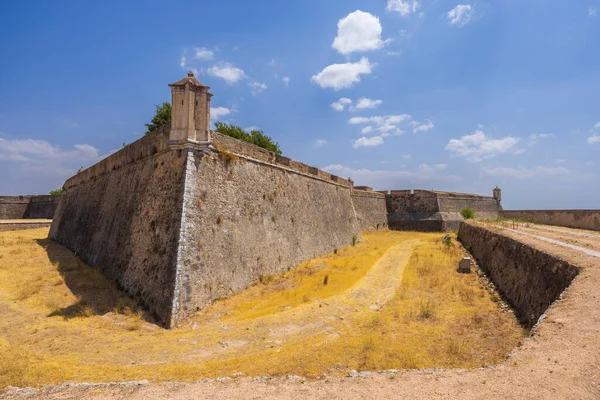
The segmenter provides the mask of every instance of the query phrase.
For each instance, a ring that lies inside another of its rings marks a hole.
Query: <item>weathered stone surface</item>
[[[586,229],[600,231],[600,210],[505,210],[500,213],[500,217],[512,219],[521,219],[535,223],[553,225],[582,229]]]
[[[460,226],[458,237],[465,247],[469,248],[480,267],[492,281],[500,292],[514,309],[517,317],[524,326],[531,328],[548,308],[559,296],[579,272],[579,268],[564,261],[513,239],[472,224],[463,222]]]
[[[177,270],[179,286],[176,296],[176,314],[181,318],[200,309],[212,301],[243,289],[264,276],[275,274],[311,258],[350,244],[354,235],[360,235],[360,228],[355,213],[349,189],[329,180],[323,180],[253,159],[247,159],[227,153],[212,152],[207,155],[189,150],[187,164],[185,190],[183,197],[183,217]]]
[[[389,226],[391,229],[425,231],[446,231],[457,230],[462,219],[460,211],[465,208],[473,208],[476,218],[496,218],[502,209],[499,201],[491,197],[458,193],[418,190],[411,191],[407,190],[392,190],[386,197]]]
[[[180,223],[185,155],[177,151],[167,151],[140,159],[87,180],[80,179],[76,176],[75,182],[70,182],[58,209],[50,231],[50,238],[77,253],[88,265],[98,268],[109,278],[115,281],[130,294],[139,298],[155,315],[159,323],[166,326],[171,324],[177,245]],[[153,138],[144,138],[146,143]],[[114,163],[114,159],[103,162]]]
[[[29,223],[19,222],[6,222],[0,223],[0,232],[5,231],[12,231],[29,229],[33,229],[49,227],[52,222],[48,221],[46,222],[33,222]]]
[[[377,192],[359,190],[355,186],[352,195],[352,199],[361,231],[387,229],[388,224],[388,220],[385,195]]]
[[[61,195],[35,195],[33,196],[0,196],[0,219],[52,219],[55,211],[61,199]]]

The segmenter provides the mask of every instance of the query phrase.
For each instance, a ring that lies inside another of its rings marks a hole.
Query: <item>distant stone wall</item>
[[[61,199],[61,195],[30,195],[28,196],[0,196],[0,219],[52,219],[55,211]]]
[[[499,202],[491,197],[458,193],[420,190],[393,190],[385,195],[390,229],[424,231],[444,231],[457,230],[462,219],[460,211],[465,208],[473,208],[476,218],[495,218],[502,208]]]
[[[50,230],[50,238],[78,254],[88,265],[97,268],[131,295],[141,300],[155,315],[156,321],[163,326],[171,326],[174,289],[176,285],[176,259],[181,217],[181,207],[186,157],[182,151],[172,151],[160,143],[166,142],[165,131],[159,130],[142,138],[70,179],[65,184],[66,189]]]
[[[35,222],[26,223],[22,222],[0,222],[0,232],[9,231],[25,230],[30,229],[45,228],[50,226],[50,221],[43,222],[39,222],[35,221]]]
[[[548,254],[508,237],[473,224],[462,222],[457,236],[464,246],[469,249],[481,268],[493,282],[501,293],[514,309],[517,317],[524,326],[530,329],[571,282],[579,272],[579,268]]]
[[[52,219],[59,204],[62,197],[62,195],[41,195],[37,196],[32,196],[23,216],[24,219]]]
[[[600,231],[600,210],[505,210],[500,212],[500,217],[511,219],[521,219],[536,223],[560,226],[582,229],[586,229]]]
[[[0,199],[0,219],[22,219],[26,209],[29,203],[31,196],[2,196]]]
[[[384,194],[367,190],[358,190],[355,186],[351,196],[358,220],[361,231],[387,229],[388,225],[388,219],[386,207],[386,198]]]

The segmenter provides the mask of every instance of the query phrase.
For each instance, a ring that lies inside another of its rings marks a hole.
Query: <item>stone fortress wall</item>
[[[215,300],[245,288],[263,277],[283,271],[303,261],[350,244],[354,236],[360,239],[361,227],[384,227],[385,204],[383,195],[367,193],[360,197],[360,218],[354,206],[351,181],[238,140],[205,129],[207,123],[210,94],[191,76],[173,85],[173,122],[136,141],[66,181],[64,194],[50,230],[50,238],[75,252],[88,264],[99,269],[122,288],[142,301],[162,326],[170,327]],[[369,209],[377,202],[380,208],[376,213]],[[189,119],[178,114],[190,112]],[[372,216],[378,218],[377,223],[368,219]]]
[[[17,219],[52,219],[55,211],[61,199],[61,195],[25,195],[21,196],[0,196],[0,220]]]
[[[386,206],[386,198],[385,194],[373,191],[372,187],[362,186],[353,186],[351,192],[351,196],[361,230],[364,231],[386,229],[388,228],[388,218]]]
[[[375,192],[369,187],[354,186],[352,181],[233,138],[210,131],[210,92],[190,74],[172,86],[172,121],[67,180],[64,185],[65,190],[50,230],[50,238],[75,252],[89,265],[99,269],[128,293],[142,301],[162,326],[171,327],[215,300],[239,291],[266,276],[286,270],[304,261],[348,245],[365,230],[386,228],[428,230],[454,229],[454,223],[460,219],[459,210],[470,206],[478,212],[498,212],[500,202],[491,198],[442,192],[410,191]],[[401,218],[408,218],[410,223],[402,223]]]
[[[89,265],[96,268],[130,294],[142,300],[146,307],[153,312],[157,322],[164,326],[170,326],[181,210],[181,200],[183,192],[185,154],[172,150],[166,145],[169,135],[168,129],[159,129],[151,134],[145,136],[66,181],[63,197],[52,224],[49,237],[58,243],[70,249]]]
[[[403,230],[428,231],[444,231],[457,230],[462,219],[460,211],[465,208],[470,208],[474,210],[476,218],[497,218],[502,208],[499,198],[468,194],[448,192],[421,190],[393,190],[389,192],[380,192],[385,194],[389,225],[390,229]]]
[[[280,272],[303,261],[348,245],[361,231],[350,193],[351,182],[326,172],[274,154],[256,146],[213,132],[214,148],[205,152],[160,145],[168,142],[170,127],[164,126],[68,180],[64,186],[66,191],[50,231],[50,238],[78,253],[86,263],[99,269],[128,292],[142,299],[162,325],[171,326],[212,301],[243,289],[262,277]],[[364,225],[375,225],[363,219]]]
[[[561,226],[573,228],[595,230],[600,232],[600,210],[505,210],[500,213],[500,217],[504,218],[522,220],[535,223]]]

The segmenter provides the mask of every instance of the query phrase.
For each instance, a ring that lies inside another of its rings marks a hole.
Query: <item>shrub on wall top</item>
[[[475,215],[474,210],[470,208],[463,208],[460,213],[464,219],[473,219]]]
[[[248,142],[280,155],[282,154],[282,152],[277,142],[276,142],[270,137],[264,134],[262,130],[253,129],[248,133],[241,127],[216,121],[215,124],[215,131],[228,136]]]

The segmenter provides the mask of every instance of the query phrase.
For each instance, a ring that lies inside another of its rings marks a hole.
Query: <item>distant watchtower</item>
[[[493,190],[493,198],[497,200],[499,202],[501,202],[501,190],[497,185]]]
[[[210,102],[212,94],[208,92],[210,88],[202,84],[195,78],[193,73],[189,71],[188,76],[170,85],[172,92],[172,113],[170,137],[170,142],[177,143],[189,142],[199,144],[207,145],[211,143],[210,130]]]

